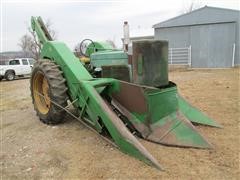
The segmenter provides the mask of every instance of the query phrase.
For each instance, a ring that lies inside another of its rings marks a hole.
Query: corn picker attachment
[[[32,17],[31,21],[32,29],[36,32],[39,41],[42,45],[41,52],[41,59],[37,61],[34,66],[31,78],[31,93],[34,107],[41,121],[47,124],[56,124],[61,122],[64,118],[68,107],[67,100],[69,99],[71,103],[77,110],[77,115],[72,115],[94,129],[100,134],[106,138],[111,139],[120,149],[120,150],[160,169],[163,169],[158,162],[144,147],[137,139],[142,138],[157,143],[171,146],[205,148],[212,148],[211,144],[198,132],[193,123],[217,127],[221,126],[209,118],[191,105],[178,94],[176,85],[168,80],[168,43],[165,41],[141,41],[133,43],[132,53],[127,53],[121,50],[109,49],[110,46],[103,43],[91,41],[86,51],[90,59],[90,64],[81,63],[78,59],[63,42],[53,41],[44,24],[40,17]]]

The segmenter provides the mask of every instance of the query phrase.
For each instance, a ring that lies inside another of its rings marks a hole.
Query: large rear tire
[[[57,124],[61,122],[64,118],[66,113],[63,109],[58,106],[65,107],[67,104],[67,98],[68,100],[66,81],[63,76],[61,71],[55,63],[49,60],[45,59],[46,60],[40,60],[35,63],[33,69],[30,81],[30,87],[32,99],[33,105],[34,103],[34,108],[37,114],[42,122],[48,124]],[[56,104],[53,103],[58,103]]]

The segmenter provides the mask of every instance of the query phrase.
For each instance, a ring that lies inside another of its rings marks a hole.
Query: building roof
[[[200,8],[191,12],[178,16],[162,22],[153,25],[153,28],[165,28],[169,27],[186,26],[194,25],[207,24],[218,23],[235,22],[240,20],[240,11],[236,10],[221,8],[205,6],[205,7]]]

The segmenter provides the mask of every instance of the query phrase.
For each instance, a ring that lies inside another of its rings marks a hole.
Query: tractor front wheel
[[[46,60],[40,60],[35,63],[33,69],[30,81],[30,87],[32,99],[33,105],[34,103],[34,108],[37,114],[42,122],[48,124],[57,124],[61,122],[64,118],[65,112],[61,107],[65,107],[67,104],[68,95],[67,97],[67,88],[65,83],[66,81],[63,76],[61,71],[55,63],[49,60],[45,59]]]

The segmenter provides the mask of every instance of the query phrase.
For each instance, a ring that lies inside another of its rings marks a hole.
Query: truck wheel
[[[5,75],[6,80],[10,81],[14,80],[15,76],[15,75],[14,71],[7,71]]]
[[[2,75],[1,77],[0,75],[0,81],[4,80],[3,79]]]
[[[34,108],[37,114],[42,122],[48,124],[52,124],[52,125],[60,123],[63,120],[66,113],[61,107],[65,107],[67,104],[68,95],[67,94],[67,88],[65,83],[66,81],[63,76],[61,71],[56,64],[46,59],[44,60],[40,60],[35,63],[33,69],[30,81],[30,87],[32,99],[33,105],[34,103]]]

